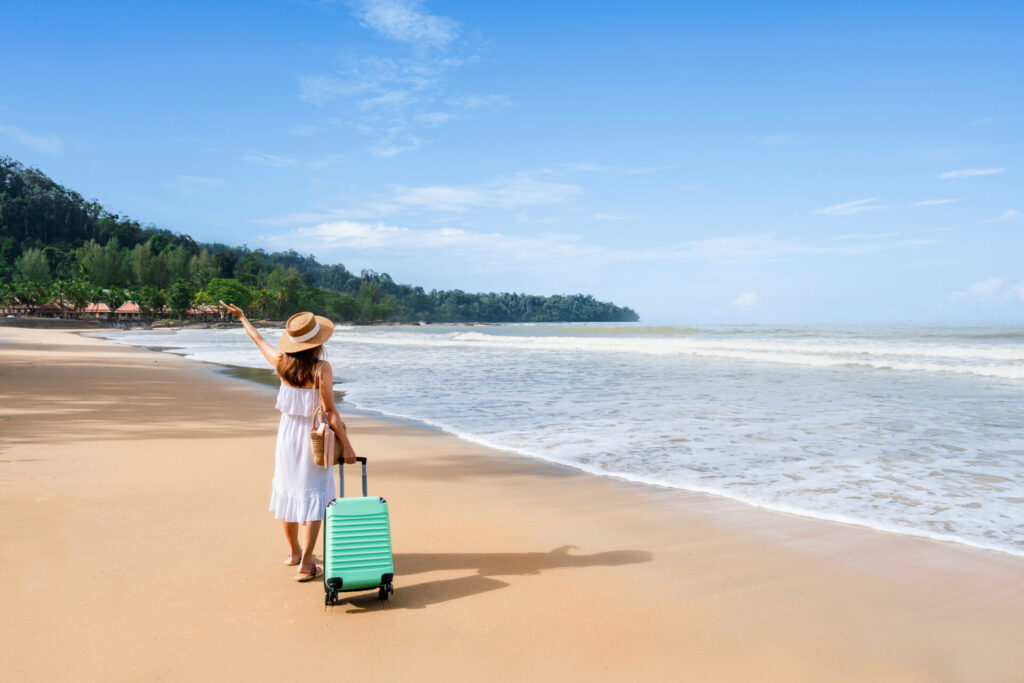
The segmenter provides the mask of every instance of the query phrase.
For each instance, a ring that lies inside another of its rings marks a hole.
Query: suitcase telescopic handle
[[[367,474],[366,470],[367,462],[367,458],[362,456],[357,456],[356,461],[362,464],[362,483],[363,497],[367,497]],[[345,497],[344,478],[344,462],[339,462],[339,488],[338,497],[341,498]]]

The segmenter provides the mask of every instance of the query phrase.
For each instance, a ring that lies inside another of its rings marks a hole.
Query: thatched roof
[[[141,314],[140,306],[136,303],[131,301],[127,301],[114,311],[117,314]]]

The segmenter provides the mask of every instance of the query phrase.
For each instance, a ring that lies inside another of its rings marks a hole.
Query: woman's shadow
[[[394,558],[397,579],[395,593],[387,604],[395,608],[422,609],[428,606],[506,587],[511,584],[492,577],[498,576],[535,575],[548,569],[636,564],[650,561],[653,557],[652,552],[636,550],[622,550],[581,555],[569,554],[575,546],[565,545],[548,552],[508,553],[416,553],[396,554]],[[402,586],[401,577],[434,571],[475,569],[472,575]],[[342,594],[342,599],[356,609],[346,610],[352,614],[380,610],[380,605],[374,592],[349,596]]]

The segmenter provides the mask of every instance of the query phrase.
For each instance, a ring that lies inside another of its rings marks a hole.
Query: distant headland
[[[0,157],[0,306],[6,314],[115,319],[119,309],[136,320],[201,318],[211,320],[218,316],[209,307],[221,299],[236,303],[260,318],[279,321],[300,310],[315,310],[342,322],[634,322],[640,318],[634,310],[582,294],[544,296],[515,293],[470,293],[459,290],[430,290],[396,282],[387,274],[365,269],[357,276],[340,263],[328,265],[292,250],[270,253],[217,243],[201,243],[188,236],[114,214],[96,202],[58,184],[40,170],[27,167],[9,157]]]

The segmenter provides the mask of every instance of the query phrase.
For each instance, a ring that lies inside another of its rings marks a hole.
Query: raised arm
[[[248,320],[241,309],[237,306],[220,301],[219,304],[239,319],[248,335],[256,344],[268,362],[276,369],[281,359],[282,353],[265,340]]]
[[[325,413],[329,424],[344,446],[344,462],[349,465],[355,462],[356,454],[347,436],[346,425],[342,421],[334,400],[333,377],[331,365],[326,361],[322,363],[320,383],[320,391]]]

